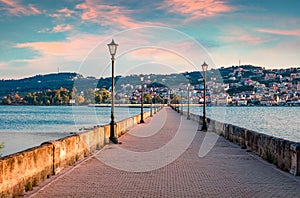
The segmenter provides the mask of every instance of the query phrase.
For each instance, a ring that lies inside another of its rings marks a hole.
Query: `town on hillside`
[[[222,67],[218,69],[212,69],[206,72],[206,101],[208,105],[255,106],[253,105],[268,106],[300,106],[300,68],[295,67],[286,69],[266,69],[262,67],[247,65],[242,66]],[[58,74],[39,75],[29,78],[18,80],[0,80],[0,99],[2,105],[78,105],[99,104],[104,103],[109,104],[111,100],[111,78],[107,78],[85,77],[79,74],[73,73],[56,73]],[[115,95],[116,103],[123,104],[136,104],[141,103],[142,97],[145,103],[171,103],[175,104],[184,103],[203,104],[204,100],[204,83],[203,72],[195,71],[178,74],[153,74],[122,76],[115,77]]]

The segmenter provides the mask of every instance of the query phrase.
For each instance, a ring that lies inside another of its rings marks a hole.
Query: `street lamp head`
[[[111,43],[107,44],[110,52],[111,56],[114,56],[115,55],[117,50],[118,44],[115,43],[113,39],[112,39]]]
[[[203,71],[206,72],[208,67],[208,66],[205,61],[202,66]]]

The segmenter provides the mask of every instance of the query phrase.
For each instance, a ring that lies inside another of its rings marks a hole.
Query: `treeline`
[[[23,97],[19,96],[17,93],[12,95],[8,95],[4,97],[1,101],[3,105],[41,105],[64,105],[75,104],[82,105],[94,103],[98,104],[103,103],[110,103],[110,92],[104,88],[96,91],[92,89],[88,89],[79,93],[78,94],[76,88],[69,90],[65,88],[61,88],[56,90],[50,90],[50,89],[43,91],[38,92],[28,93]]]

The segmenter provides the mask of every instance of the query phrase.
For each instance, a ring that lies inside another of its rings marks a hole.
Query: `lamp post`
[[[114,67],[115,55],[117,50],[118,44],[115,43],[113,39],[112,39],[111,43],[107,44],[109,49],[110,55],[111,53],[112,69],[112,78],[111,85],[112,89],[111,90],[111,114],[110,131],[110,138],[109,138],[114,144],[118,144],[118,139],[115,135],[115,129],[114,131],[115,126],[116,122],[115,124],[114,109]]]
[[[187,92],[188,92],[187,95],[188,104],[187,111],[187,120],[190,120],[190,83],[188,83]]]
[[[177,101],[176,100],[177,108],[177,113],[180,113],[179,104],[179,96],[178,92],[179,90],[175,92],[176,97]],[[178,94],[178,95],[177,96],[177,94]]]
[[[140,118],[141,116],[140,123],[144,123],[143,115],[144,113],[144,108],[143,110],[144,104],[144,91],[143,86],[144,76],[141,76],[141,81],[142,87],[141,85],[142,90],[141,101],[141,114]]]
[[[155,87],[154,89],[154,97],[153,95],[154,101],[154,114],[156,114],[156,96]]]
[[[183,89],[181,89],[181,109],[180,114],[183,115]]]
[[[204,62],[202,66],[203,73],[204,91],[204,98],[203,113],[203,122],[201,131],[207,131],[207,125],[206,110],[206,73],[208,66],[205,62]]]
[[[150,117],[153,117],[152,110],[152,104],[153,106],[152,97],[153,89],[151,86],[150,93],[151,98],[150,105]]]
[[[168,99],[167,97],[168,101],[167,99],[167,105],[170,106],[171,104],[171,99],[170,92],[170,88],[168,88]],[[164,104],[164,101],[163,102]]]

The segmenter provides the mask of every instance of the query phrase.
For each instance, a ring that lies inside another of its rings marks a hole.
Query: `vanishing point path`
[[[197,123],[189,120],[167,107],[163,109],[153,117],[146,120],[145,124],[138,125],[129,131],[118,140],[123,143],[116,145],[106,145],[102,150],[62,172],[61,174],[52,177],[32,191],[27,193],[24,197],[152,197],[300,197],[300,182],[299,177],[295,177],[279,170],[274,166],[263,161],[253,154],[234,145],[220,137],[214,143],[214,138],[208,138],[204,141],[206,133],[197,131]],[[199,150],[204,142],[210,148],[207,155],[199,157]]]

